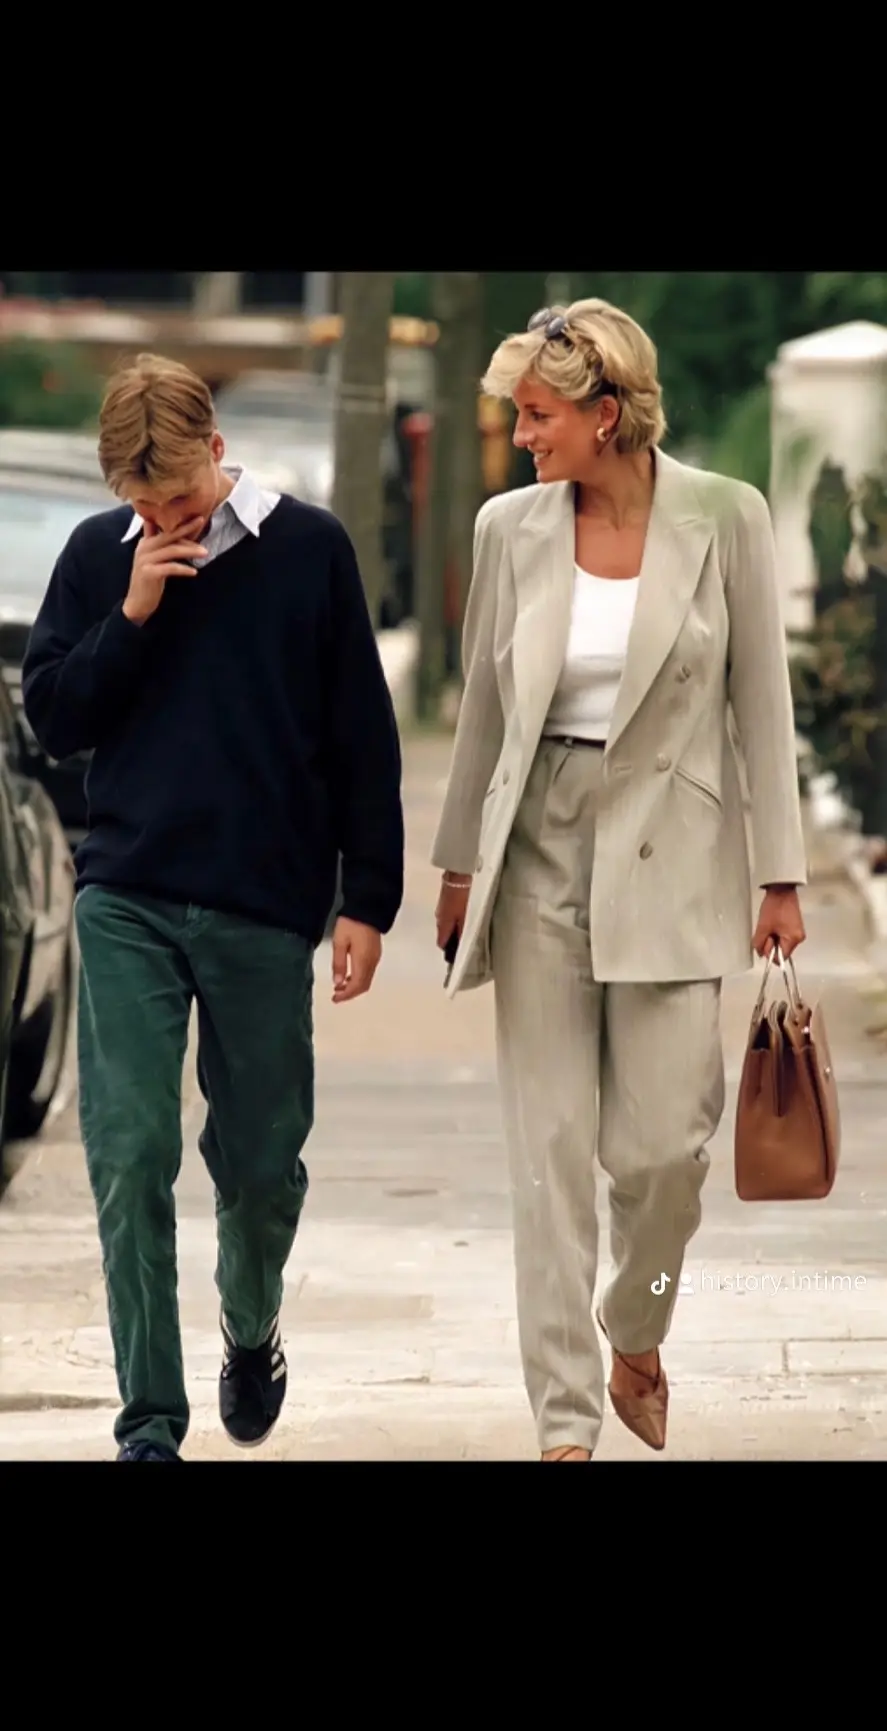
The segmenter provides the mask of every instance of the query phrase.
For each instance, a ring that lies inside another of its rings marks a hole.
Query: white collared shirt
[[[215,510],[201,542],[207,549],[206,557],[193,562],[201,569],[212,560],[235,545],[249,532],[258,538],[261,523],[278,504],[280,496],[261,487],[243,467],[224,465],[222,471],[234,480],[234,485],[229,495]],[[143,526],[143,519],[135,512],[133,518],[122,539],[123,543],[137,537]]]

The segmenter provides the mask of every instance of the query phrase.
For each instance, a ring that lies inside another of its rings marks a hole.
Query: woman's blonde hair
[[[480,387],[489,397],[510,398],[520,383],[531,375],[568,400],[591,404],[607,394],[615,396],[621,409],[615,446],[623,455],[647,450],[660,443],[667,429],[661,401],[657,351],[651,339],[628,314],[600,299],[585,299],[566,307],[552,306],[543,325],[506,338],[495,351]],[[554,329],[558,334],[547,337],[545,329]]]
[[[205,382],[183,364],[152,354],[141,354],[114,373],[107,388],[100,413],[99,462],[110,489],[119,494],[121,487],[139,485],[160,489],[185,484],[210,456],[210,442],[216,425],[212,396]]]

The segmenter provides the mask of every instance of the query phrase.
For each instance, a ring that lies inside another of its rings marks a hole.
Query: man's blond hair
[[[208,460],[215,423],[213,400],[207,384],[185,365],[153,354],[139,354],[134,361],[123,365],[109,381],[100,413],[99,462],[106,481],[114,493],[140,485],[153,489],[185,488],[197,469]]]

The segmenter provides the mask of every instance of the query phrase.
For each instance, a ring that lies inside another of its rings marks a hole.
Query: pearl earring
[[[597,438],[599,442],[605,442],[607,435],[605,429],[599,428],[597,434]]]

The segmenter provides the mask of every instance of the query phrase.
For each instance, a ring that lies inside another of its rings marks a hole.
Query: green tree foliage
[[[525,329],[530,317],[546,303],[546,274],[542,272],[490,272],[485,277],[484,366],[500,341],[509,334]],[[526,452],[512,448],[510,484],[513,488],[535,483],[535,471],[532,460]]]
[[[395,277],[392,312],[394,316],[399,317],[428,320],[432,317],[431,302],[431,277],[429,273],[398,273]]]
[[[50,344],[21,339],[0,342],[0,427],[76,429],[90,425],[97,417],[101,399],[102,382],[93,371],[80,348],[75,345]]]
[[[736,401],[729,409],[720,432],[711,443],[708,453],[711,468],[717,472],[751,484],[766,496],[769,492],[771,456],[771,401],[769,385],[765,381],[755,386]]]
[[[841,470],[825,462],[812,495],[809,530],[817,576],[813,626],[808,632],[791,634],[798,652],[791,665],[797,727],[810,743],[819,771],[834,773],[842,795],[860,817],[864,835],[887,835],[885,764],[887,746],[887,575],[871,560],[883,559],[887,534],[887,495],[881,482],[869,476],[857,490],[855,501]],[[859,548],[868,565],[863,582],[849,579],[845,568],[854,537],[852,511],[855,502],[867,526]]]
[[[804,272],[614,272],[574,273],[576,295],[598,295],[622,307],[646,329],[657,346],[671,441],[679,445],[711,441],[721,432],[734,405],[760,385],[780,343],[815,327],[808,322]]]
[[[805,311],[810,321],[809,328],[813,330],[856,320],[867,320],[877,323],[887,323],[887,274],[864,272],[806,272],[805,289]]]
[[[869,655],[872,672],[871,706],[876,721],[868,731],[868,759],[864,803],[861,807],[864,833],[887,840],[887,487],[883,474],[869,476],[859,490],[859,508],[866,527],[860,541],[860,549],[865,560],[872,605],[872,632],[869,644]],[[887,870],[887,857],[883,856],[877,869]]]
[[[596,295],[624,308],[648,331],[657,346],[671,444],[710,447],[727,435],[734,414],[751,435],[764,421],[759,400],[769,366],[782,343],[832,325],[863,318],[887,324],[887,273],[772,271],[701,271],[621,272],[602,270],[569,273],[575,298]],[[521,301],[505,328],[521,328],[538,302],[522,291],[522,273],[511,275],[512,299]],[[756,459],[739,446],[733,431],[728,444],[729,462],[745,468]],[[757,459],[757,474],[763,473],[763,462]],[[748,398],[747,411],[739,407]]]

